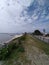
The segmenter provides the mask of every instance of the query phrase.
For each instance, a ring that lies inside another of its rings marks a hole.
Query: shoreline
[[[24,34],[19,34],[21,35],[15,35],[14,37],[4,43],[7,43],[11,41],[16,38],[20,37]]]
[[[21,35],[16,35],[14,36],[9,40],[3,43],[0,43],[0,48],[6,44],[7,44],[14,39],[22,36],[24,34],[19,34]]]

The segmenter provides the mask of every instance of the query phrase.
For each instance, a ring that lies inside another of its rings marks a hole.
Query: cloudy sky
[[[42,31],[44,29],[46,29],[46,32],[49,32],[49,0],[0,0],[0,33],[12,33],[17,32],[15,33],[20,32],[31,32],[37,29],[41,30]]]

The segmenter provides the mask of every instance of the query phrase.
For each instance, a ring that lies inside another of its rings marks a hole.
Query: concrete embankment
[[[14,39],[22,36],[24,34],[19,34],[21,35],[16,35],[11,39],[3,43],[0,43],[0,48],[4,46],[4,45],[8,43]]]
[[[34,36],[37,38],[47,43],[49,43],[49,37],[38,36]]]
[[[14,39],[22,36],[22,34],[20,35],[16,35],[11,39],[5,42],[6,43],[7,43],[13,40]]]

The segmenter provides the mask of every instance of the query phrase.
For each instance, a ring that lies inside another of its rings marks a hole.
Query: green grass
[[[33,36],[32,38],[34,41],[35,42],[35,46],[36,46],[41,49],[48,55],[49,55],[49,44],[47,44],[47,43],[42,41],[38,39]]]
[[[37,47],[42,50],[48,55],[49,55],[49,44],[46,43],[38,39],[31,35],[27,34],[28,35],[22,36],[20,37],[15,39],[10,42],[8,43],[10,43],[8,47],[10,48],[8,48],[6,47],[2,49],[2,56],[4,60],[5,58],[7,53],[6,52],[8,49],[11,53],[10,52],[8,57],[7,58],[9,59],[6,59],[4,65],[17,65],[15,64],[20,65],[22,64],[18,63],[19,59],[21,61],[22,59],[22,63],[24,60],[26,64],[27,62],[26,58],[28,57],[25,57],[25,48],[28,47],[29,49],[28,45],[29,47],[30,45],[30,49],[32,45],[36,47]],[[16,64],[13,63],[16,62]],[[26,47],[25,46],[26,44]]]
[[[18,62],[15,64],[20,65],[20,62],[19,64],[18,59],[20,59],[21,55],[23,55],[25,51],[24,46],[23,48],[22,40],[25,40],[21,38],[23,37],[16,39],[15,39],[10,42],[9,48],[11,48],[11,46],[14,46],[16,45],[16,48],[10,51],[12,51],[10,54],[9,58],[5,60],[4,65],[14,65],[14,62]],[[13,45],[12,43],[17,43]],[[21,40],[20,41],[20,39],[21,39]],[[12,48],[13,48],[14,47],[12,47]]]
[[[22,52],[24,52],[24,48],[20,39],[17,40],[16,38],[15,40],[13,40],[10,42],[8,42],[10,43],[2,48],[0,48],[0,60],[6,60],[10,58],[12,56],[10,55],[14,53],[15,50],[16,52],[16,56],[17,54],[17,53]],[[15,55],[14,54],[14,56],[15,56]]]

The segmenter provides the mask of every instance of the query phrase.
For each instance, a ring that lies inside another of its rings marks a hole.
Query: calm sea
[[[18,34],[14,33],[0,33],[0,44],[1,44],[9,40],[15,36],[16,35]]]

